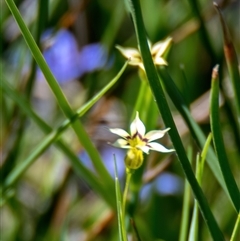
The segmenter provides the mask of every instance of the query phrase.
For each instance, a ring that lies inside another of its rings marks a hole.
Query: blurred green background
[[[111,1],[107,0],[58,0],[44,1],[50,7],[45,13],[39,16],[40,0],[16,0],[15,2],[51,69],[73,109],[76,110],[108,83],[120,69],[125,60],[115,47],[116,44],[126,47],[138,47],[132,21],[124,6],[124,1],[118,0]],[[87,241],[118,240],[118,230],[116,214],[91,188],[82,177],[74,172],[68,159],[59,149],[52,145],[33,163],[16,184],[14,188],[9,190],[9,197],[1,208],[1,240],[6,241],[14,240],[19,241],[75,240]],[[194,117],[200,124],[206,135],[210,132],[208,93],[210,86],[212,69],[216,64],[220,64],[220,76],[221,86],[229,102],[222,101],[221,118],[226,148],[230,157],[232,169],[239,185],[240,180],[239,176],[239,136],[235,135],[231,118],[232,112],[230,106],[232,93],[223,52],[222,32],[217,14],[211,1],[205,0],[192,1],[156,0],[140,0],[148,37],[152,43],[162,40],[169,36],[173,37],[173,44],[167,58],[169,72],[191,107]],[[176,156],[168,156],[154,153],[149,155],[145,170],[145,174],[155,168],[160,161],[167,165],[154,180],[144,179],[137,203],[133,200],[129,208],[132,212],[142,240],[178,240],[181,220],[184,180],[184,175]],[[35,112],[53,128],[57,128],[65,119],[40,70],[34,63],[30,52],[5,2],[1,0],[1,80],[9,83],[19,95],[24,96]],[[138,93],[140,82],[137,68],[129,66],[115,86],[81,119],[91,139],[98,149],[110,174],[114,176],[112,155],[114,151],[119,159],[124,158],[124,151],[113,148],[106,143],[115,141],[115,136],[109,133],[108,127],[128,128]],[[30,155],[38,143],[46,136],[1,87],[1,141],[0,145],[1,159],[1,177],[3,182],[10,171]],[[215,216],[227,239],[230,237],[236,218],[233,207],[214,177],[207,165],[203,177],[203,188]],[[236,0],[217,1],[222,8],[239,60],[240,46],[240,25],[239,20],[240,2]],[[88,156],[78,141],[73,131],[69,128],[62,137],[87,168],[94,170]],[[169,101],[175,121],[187,150],[190,145],[193,149],[193,161],[199,151],[183,122],[171,102]],[[199,223],[199,240],[212,240],[201,217]],[[150,115],[147,129],[153,126],[159,128],[164,127],[160,118],[152,124]],[[119,174],[123,185],[124,175],[124,162],[118,161]],[[165,144],[172,145],[166,137]],[[190,204],[192,211],[193,197]],[[198,19],[201,14],[202,22]]]

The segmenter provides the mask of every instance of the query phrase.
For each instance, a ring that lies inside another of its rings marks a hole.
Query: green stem
[[[127,61],[120,71],[113,80],[112,80],[97,94],[88,102],[82,107],[78,110],[71,120],[67,120],[56,130],[52,130],[52,128],[34,113],[28,103],[24,98],[19,95],[19,93],[15,92],[7,81],[1,81],[1,87],[8,97],[14,100],[29,117],[31,117],[44,132],[49,134],[38,146],[35,150],[30,156],[14,169],[10,173],[4,183],[5,190],[13,185],[20,177],[23,173],[36,159],[39,156],[56,140],[60,137],[63,132],[69,127],[71,123],[79,119],[79,117],[83,115],[104,95],[117,81],[120,77],[124,71],[126,67],[128,62]],[[71,151],[62,141],[58,141],[58,145],[62,150],[69,158],[73,166],[79,175],[84,177],[84,179],[88,181],[90,185],[94,187],[101,186],[99,182],[95,181],[91,174],[81,163],[77,157],[73,154],[71,154]],[[108,200],[113,198],[105,198],[113,207],[113,202]],[[105,184],[105,190],[108,190],[108,191],[104,193],[109,193],[109,191]]]
[[[189,224],[190,203],[190,198],[191,190],[188,182],[185,178],[184,191],[183,204],[181,222],[180,233],[179,237],[179,241],[186,241],[187,237],[187,232]],[[190,148],[188,150],[188,157],[191,162],[192,160],[192,148],[190,145]]]
[[[198,224],[199,226],[198,219],[199,217],[198,204],[197,200],[194,200],[194,206],[192,219],[189,233],[188,241],[197,241],[198,239]]]
[[[236,103],[237,115],[238,126],[238,130],[240,133],[240,74],[238,66],[238,61],[236,52],[229,33],[228,28],[224,20],[222,13],[218,4],[214,2],[214,5],[218,13],[220,20],[223,32],[224,42],[224,52],[230,77],[232,84],[235,98],[233,99]]]
[[[234,228],[230,241],[238,241],[240,237],[240,214],[239,212],[237,220],[235,224]]]
[[[216,56],[211,45],[211,44],[207,30],[205,26],[204,20],[202,16],[200,11],[199,0],[189,0],[189,2],[192,8],[192,11],[198,20],[200,24],[200,30],[199,28],[200,34],[200,36],[206,48],[206,50],[210,55],[213,59],[214,62],[216,60]]]
[[[238,187],[236,183],[230,167],[226,152],[221,131],[220,119],[219,110],[219,90],[218,69],[218,65],[213,69],[212,78],[211,95],[210,100],[211,98],[210,115],[210,121],[214,144],[215,148],[218,158],[219,163],[225,182],[228,189],[229,194],[237,212],[238,213],[240,209],[240,193]]]
[[[122,208],[123,216],[123,220],[125,220],[126,208],[126,204],[128,191],[130,183],[131,177],[132,177],[133,171],[127,168],[126,171],[126,179],[124,191],[123,196],[123,204]]]
[[[134,173],[134,170],[133,170],[126,168],[126,179],[124,191],[123,195],[122,210],[122,216],[123,224],[124,226],[122,230],[123,230],[123,236],[126,237],[127,237],[127,230],[125,222],[126,222],[126,208],[127,196],[130,183],[131,178],[133,173]]]
[[[32,54],[43,73],[60,107],[67,118],[70,119],[75,115],[69,104],[57,81],[52,73],[43,56],[34,39],[26,25],[22,17],[13,0],[5,0],[12,14],[16,21],[27,44]],[[99,175],[104,181],[106,186],[108,186],[110,190],[114,190],[114,184],[110,175],[107,170],[102,161],[99,153],[96,148],[91,141],[89,137],[83,127],[80,121],[76,121],[71,123],[71,125],[77,136],[80,142],[85,149],[88,153]]]
[[[210,209],[206,199],[196,179],[191,167],[178,132],[172,117],[168,104],[158,77],[157,72],[152,59],[147,41],[146,34],[141,11],[139,0],[128,0],[131,10],[131,14],[134,24],[135,30],[137,37],[138,43],[143,61],[144,66],[148,80],[159,109],[162,115],[163,120],[166,126],[170,127],[171,129],[169,132],[172,141],[186,176],[191,186],[195,196],[199,204],[202,213],[206,223],[207,224],[213,238],[213,240],[218,241],[224,240],[224,237]]]
[[[137,100],[136,100],[134,108],[132,114],[131,119],[135,119],[134,118],[136,114],[136,111],[139,111],[137,112],[142,113],[143,104],[144,100],[145,92],[146,92],[146,88],[148,88],[148,85],[146,80],[143,80],[141,77],[140,83],[139,92],[138,90]]]
[[[206,141],[206,138],[203,132],[199,126],[193,118],[187,106],[186,102],[171,77],[166,69],[162,67],[163,68],[159,68],[159,72],[161,80],[165,87],[169,96],[180,113],[185,121],[192,135],[198,144],[200,149],[202,149],[203,148]],[[217,158],[214,151],[212,147],[210,146],[208,151],[207,158],[208,165],[209,165],[213,173],[220,184],[227,194],[228,196],[228,191],[221,172]]]
[[[194,207],[192,217],[190,228],[188,240],[191,241],[197,241],[198,239],[198,225],[199,227],[198,220],[199,214],[198,207],[198,203],[196,199],[194,201]],[[200,155],[198,152],[196,162],[196,172],[195,170],[197,181],[198,179],[199,185],[201,182],[201,173],[202,175]]]
[[[122,198],[119,181],[118,176],[117,164],[116,160],[116,156],[114,154],[114,158],[115,176],[115,190],[116,194],[117,210],[118,223],[119,235],[119,241],[127,241],[126,231],[126,227],[124,218],[123,217],[122,202]]]

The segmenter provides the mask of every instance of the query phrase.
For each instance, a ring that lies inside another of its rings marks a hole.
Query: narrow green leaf
[[[239,190],[232,173],[227,156],[223,140],[223,135],[222,137],[221,129],[219,111],[219,92],[218,69],[218,65],[213,69],[212,76],[211,96],[210,98],[211,102],[210,113],[210,121],[213,138],[215,149],[217,154],[220,167],[230,196],[235,208],[237,212],[238,213],[240,209],[240,194]]]
[[[224,237],[216,222],[216,221],[210,209],[206,199],[195,177],[185,151],[179,135],[174,122],[164,94],[163,89],[158,78],[157,72],[152,60],[147,41],[145,29],[143,22],[141,10],[139,0],[129,0],[129,5],[131,9],[131,14],[134,24],[135,30],[137,37],[138,43],[143,61],[144,66],[148,80],[159,109],[162,115],[163,120],[166,126],[171,128],[169,132],[172,141],[182,166],[186,176],[198,201],[200,208],[206,223],[212,236],[213,240],[219,241],[224,240]]]
[[[18,180],[22,174],[36,159],[39,156],[56,140],[60,137],[63,132],[67,129],[72,122],[76,121],[79,117],[83,115],[104,95],[117,81],[126,68],[128,62],[126,62],[120,71],[112,81],[107,85],[87,103],[79,109],[71,120],[67,120],[56,130],[51,131],[53,129],[39,117],[38,117],[36,113],[32,111],[28,103],[20,94],[13,90],[9,84],[5,81],[1,81],[1,87],[6,94],[15,101],[28,116],[33,119],[45,133],[50,133],[44,140],[42,143],[40,143],[33,153],[23,162],[22,161],[21,166],[17,166],[8,176],[4,183],[5,189],[8,189],[12,185]],[[105,184],[104,185],[105,188],[103,188],[90,171],[83,165],[81,163],[79,159],[61,140],[57,144],[68,157],[76,172],[86,180],[91,186],[97,190],[99,185],[100,194],[104,196],[105,200],[114,208],[114,203],[111,195]]]
[[[240,237],[240,213],[239,213],[236,221],[232,235],[230,241],[239,241]]]
[[[125,225],[123,216],[122,203],[122,197],[121,192],[120,185],[118,177],[118,173],[116,159],[115,155],[114,156],[115,175],[115,191],[116,195],[117,209],[118,222],[119,236],[119,240],[122,241],[127,241],[126,233],[125,229]]]
[[[200,168],[199,166],[200,171],[199,175],[197,177],[199,183],[201,186],[202,181],[202,177],[205,163],[208,151],[209,150],[212,139],[212,133],[209,133],[209,134],[206,141],[200,156],[201,157],[200,162]]]
[[[198,207],[198,203],[195,199],[194,201],[194,205],[192,218],[191,222],[189,235],[188,240],[189,241],[197,241],[198,239],[198,227],[199,223],[198,220],[199,216]]]
[[[197,200],[194,200],[194,205],[192,217],[191,222],[189,234],[188,240],[191,241],[197,241],[198,239],[198,226],[199,224],[198,219],[199,217],[198,204]],[[201,171],[200,159],[200,155],[198,152],[196,162],[196,176],[199,183],[200,183]]]
[[[180,230],[179,241],[185,241],[187,240],[187,236],[189,224],[189,220],[190,206],[190,198],[191,190],[188,182],[186,178],[185,180],[184,189],[183,204],[182,213]],[[188,158],[192,164],[192,147],[190,144],[190,146],[188,149]]]
[[[12,14],[16,21],[27,44],[32,54],[43,73],[60,107],[67,118],[71,119],[75,115],[69,104],[59,85],[48,66],[42,54],[32,36],[15,4],[13,0],[5,0]],[[75,121],[70,123],[77,136],[80,142],[88,153],[98,173],[104,180],[106,184],[109,188],[109,190],[114,190],[114,185],[111,177],[107,170],[102,161],[99,153],[91,141],[80,121]]]
[[[206,138],[203,132],[191,115],[191,114],[184,99],[181,94],[168,72],[165,68],[159,68],[159,72],[161,79],[161,80],[165,87],[169,96],[180,113],[185,121],[192,135],[198,144],[201,150],[203,148],[206,141]],[[217,158],[212,147],[210,145],[207,155],[207,162],[216,178],[221,185],[224,190],[228,194],[227,188],[224,181],[219,165]]]
[[[208,150],[212,139],[212,135],[210,132],[207,139],[202,152],[197,154],[196,165],[196,171],[195,171],[198,182],[201,186],[205,161]],[[198,204],[197,200],[194,200],[194,206],[191,224],[190,229],[188,241],[197,241],[198,239],[198,228],[199,224],[198,220],[199,216],[198,208]]]
[[[240,75],[238,66],[239,66],[236,52],[229,33],[228,28],[225,22],[222,14],[220,8],[217,3],[213,2],[219,16],[223,32],[224,42],[224,52],[230,77],[232,84],[233,87],[236,105],[237,110],[238,128],[239,134],[240,132]]]
[[[212,47],[205,23],[204,19],[201,13],[200,5],[199,0],[188,0],[189,3],[191,7],[192,13],[193,11],[194,16],[199,22],[200,25],[199,29],[200,37],[207,51],[213,60],[214,62],[216,59],[216,57],[214,51]]]

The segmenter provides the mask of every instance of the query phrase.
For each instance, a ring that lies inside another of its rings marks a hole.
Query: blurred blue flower
[[[93,43],[95,44],[90,44],[83,47],[79,55],[79,65],[84,72],[91,72],[96,70],[103,69],[106,67],[107,67],[107,61],[108,59],[107,52],[103,45],[102,45],[98,43]]]
[[[113,178],[115,177],[114,157],[113,155],[115,155],[117,164],[118,174],[119,179],[123,179],[123,177],[125,174],[125,166],[124,161],[123,161],[126,154],[124,150],[117,148],[116,148],[112,146],[108,145],[101,148],[100,153],[100,154],[105,165],[108,171]],[[87,167],[92,170],[94,170],[93,164],[86,151],[82,151],[79,155],[79,157],[82,163]]]
[[[183,180],[179,177],[176,175],[172,174],[168,172],[165,172],[158,176],[154,182],[154,186],[156,191],[161,194],[164,195],[178,195],[182,193],[183,191]]]
[[[87,73],[102,69],[107,68],[108,60],[107,52],[103,45],[99,43],[90,44],[85,46],[79,51],[78,47],[77,42],[73,34],[69,31],[65,29],[61,29],[53,36],[51,29],[47,31],[42,35],[42,39],[43,45],[47,48],[43,51],[43,55],[53,74],[59,83],[62,84],[80,77],[84,74]],[[37,79],[44,79],[42,73],[38,68],[37,75]]]
[[[145,185],[143,187],[140,193],[140,199],[144,201],[147,201],[153,192],[157,193],[163,196],[172,195],[179,195],[183,192],[184,184],[182,179],[176,175],[172,174],[168,172],[163,172],[152,182]]]

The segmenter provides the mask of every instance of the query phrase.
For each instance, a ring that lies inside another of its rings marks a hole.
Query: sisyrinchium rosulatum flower
[[[117,139],[113,146],[121,148],[129,149],[126,155],[125,160],[125,164],[128,169],[138,169],[142,165],[143,161],[143,153],[149,154],[149,151],[152,150],[164,153],[167,153],[175,151],[174,149],[168,149],[163,146],[157,142],[152,142],[163,137],[171,128],[167,128],[163,130],[153,130],[149,132],[145,133],[146,129],[143,123],[139,117],[138,111],[135,118],[130,126],[130,134],[124,130],[119,128],[110,129],[111,132],[121,137],[120,139]]]
[[[157,42],[153,45],[148,41],[149,46],[153,61],[155,65],[169,65],[163,57],[164,54],[166,53],[170,46],[173,38],[169,37],[166,40]],[[118,45],[116,47],[123,55],[125,57],[128,59],[129,59],[129,65],[141,67],[140,68],[143,70],[144,70],[144,66],[142,60],[141,55],[138,49],[132,48],[125,48]]]

